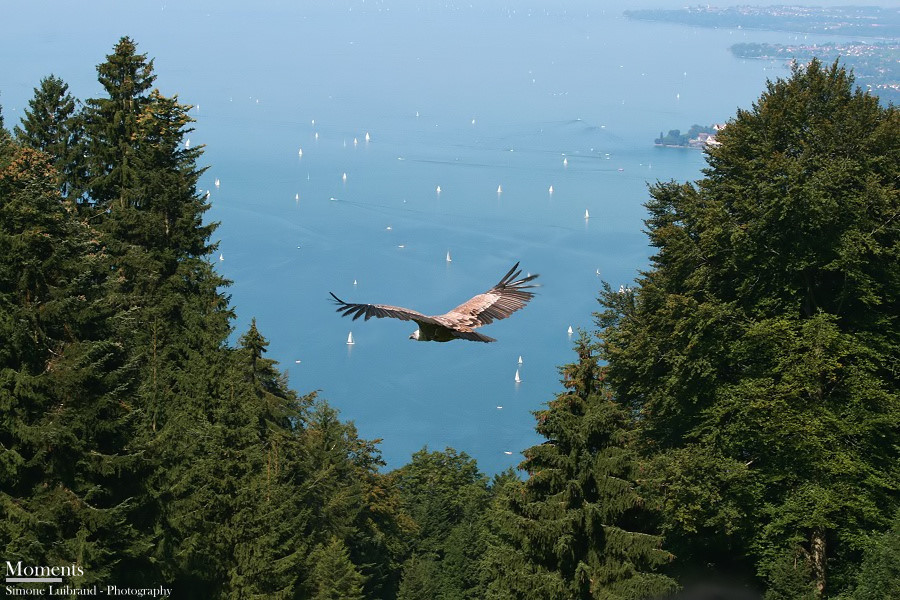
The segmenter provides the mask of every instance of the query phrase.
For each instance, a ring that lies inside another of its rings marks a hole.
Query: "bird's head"
[[[421,330],[417,329],[409,336],[409,340],[410,339],[418,341],[420,340],[420,331]]]

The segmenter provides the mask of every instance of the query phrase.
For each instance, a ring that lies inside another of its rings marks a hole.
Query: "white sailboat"
[[[502,189],[502,185],[498,185],[497,192],[499,194],[501,194],[503,190]]]
[[[215,181],[215,187],[218,188],[220,187],[220,180],[217,178]]]
[[[567,332],[567,333],[569,336],[573,335],[573,330],[571,326],[569,326]]]
[[[588,209],[586,209],[585,212],[584,218],[587,219],[591,218],[590,217]]]
[[[446,256],[446,262],[452,262],[450,251],[448,249]]]
[[[348,338],[346,344],[349,345],[354,345],[355,343],[353,339],[352,333],[351,331],[348,335]]]
[[[520,383],[521,381],[520,373],[518,369],[517,368],[514,379],[515,383]]]
[[[518,363],[519,365],[523,364],[523,359],[521,355],[518,358]]]

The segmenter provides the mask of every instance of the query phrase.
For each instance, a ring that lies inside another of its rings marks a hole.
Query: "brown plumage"
[[[497,340],[473,331],[474,329],[509,316],[526,305],[535,294],[527,289],[538,286],[528,283],[539,275],[535,274],[520,279],[516,279],[521,273],[518,261],[501,280],[489,290],[474,297],[446,313],[441,315],[428,316],[410,309],[388,305],[347,303],[330,293],[338,305],[337,311],[344,316],[352,316],[354,321],[363,316],[365,321],[372,317],[381,318],[386,317],[414,321],[420,327],[409,337],[414,340],[446,342],[456,338],[483,342],[492,342]]]

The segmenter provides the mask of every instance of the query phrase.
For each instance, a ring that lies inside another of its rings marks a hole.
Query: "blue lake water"
[[[403,465],[421,447],[466,450],[490,474],[519,463],[522,449],[539,442],[532,413],[560,391],[558,366],[574,359],[567,328],[590,328],[601,278],[615,287],[629,284],[651,255],[642,228],[648,184],[660,180],[695,180],[705,163],[701,152],[655,148],[651,142],[661,131],[725,121],[758,98],[767,79],[786,74],[779,64],[734,60],[727,47],[738,41],[784,41],[785,34],[699,29],[627,21],[621,16],[626,4],[577,2],[551,8],[536,2],[485,2],[478,6],[405,2],[261,2],[111,2],[86,3],[34,2],[7,13],[0,42],[0,100],[8,128],[16,124],[40,77],[56,73],[79,99],[100,95],[95,69],[123,34],[131,36],[154,61],[160,90],[195,106],[191,145],[205,144],[203,189],[211,189],[211,219],[221,222],[219,271],[234,282],[229,291],[238,315],[235,337],[246,330],[252,316],[271,343],[269,357],[278,360],[298,392],[317,390],[368,438],[377,438],[389,468]],[[429,314],[442,313],[494,284],[517,260],[544,285],[528,308],[482,330],[498,343],[418,343],[406,339],[416,326],[390,319],[352,322],[335,314],[329,290],[346,300],[404,305]],[[356,344],[345,344],[351,330]]]

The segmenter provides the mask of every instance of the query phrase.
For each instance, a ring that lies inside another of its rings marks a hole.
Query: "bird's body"
[[[521,279],[516,279],[521,273],[517,264],[493,287],[444,314],[429,316],[407,308],[387,305],[346,303],[331,293],[338,306],[337,311],[344,316],[352,316],[354,320],[364,316],[365,321],[372,317],[381,318],[387,317],[415,321],[419,328],[409,338],[419,341],[433,341],[444,342],[456,339],[485,342],[497,341],[473,330],[496,320],[508,317],[514,312],[524,307],[535,294],[527,289],[537,287],[528,283],[539,275],[529,275]]]

